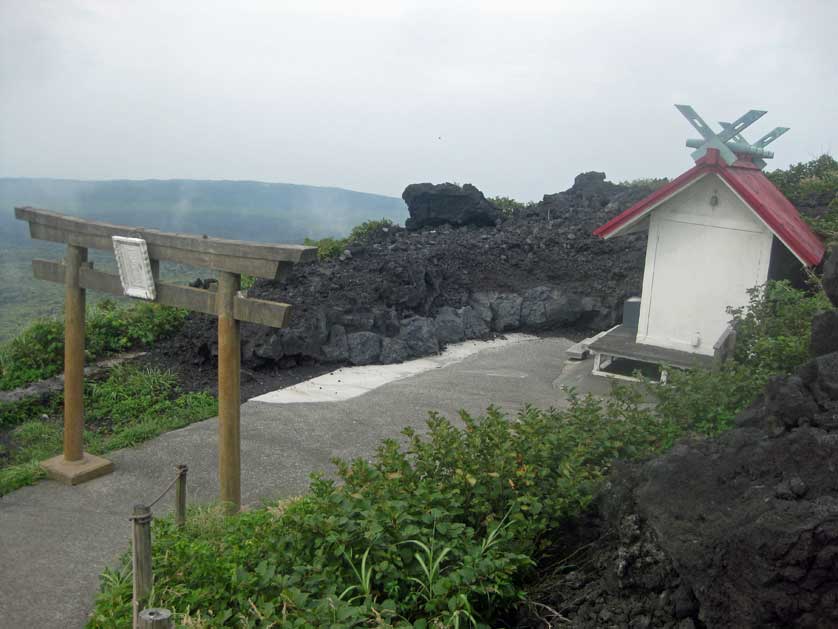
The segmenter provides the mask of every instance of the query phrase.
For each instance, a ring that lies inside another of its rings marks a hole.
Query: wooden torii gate
[[[238,511],[241,505],[240,414],[240,322],[245,321],[280,328],[288,323],[291,305],[250,298],[239,295],[241,274],[281,280],[294,264],[317,260],[316,248],[296,245],[280,245],[248,242],[173,233],[87,220],[29,207],[14,208],[16,219],[28,221],[31,238],[67,244],[64,262],[33,259],[33,269],[35,278],[65,284],[64,440],[63,454],[41,463],[49,476],[69,484],[78,484],[113,471],[112,462],[83,451],[83,395],[85,328],[85,291],[89,289],[119,295],[126,294],[120,276],[95,270],[87,258],[88,248],[115,251],[114,238],[140,239],[149,265],[155,303],[218,316],[218,411],[219,425],[218,448],[220,499],[231,511]],[[159,263],[161,259],[211,269],[218,273],[218,286],[216,291],[159,282]]]

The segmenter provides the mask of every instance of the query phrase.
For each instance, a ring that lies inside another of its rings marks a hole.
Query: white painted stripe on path
[[[357,397],[386,384],[425,372],[455,364],[481,351],[497,349],[527,341],[535,340],[539,337],[523,334],[508,334],[505,338],[486,341],[468,341],[448,346],[441,354],[413,360],[398,364],[345,367],[299,384],[251,398],[251,401],[276,404],[335,402]],[[504,377],[497,373],[491,371],[490,375]],[[513,374],[504,374],[507,378]],[[522,377],[516,373],[514,377]]]

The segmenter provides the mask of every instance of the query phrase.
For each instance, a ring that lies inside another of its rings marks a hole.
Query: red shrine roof
[[[716,149],[708,149],[706,154],[696,162],[695,166],[595,230],[593,234],[606,239],[621,233],[696,179],[708,173],[713,173],[721,177],[740,198],[754,211],[777,237],[807,266],[817,266],[825,253],[824,245],[803,220],[795,207],[771,182],[759,168],[751,162],[740,159],[730,166],[722,159]]]

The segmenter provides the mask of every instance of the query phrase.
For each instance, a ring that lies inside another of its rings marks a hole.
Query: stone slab
[[[42,462],[41,466],[46,472],[48,477],[68,485],[77,485],[113,472],[113,463],[106,459],[84,452],[81,461],[66,461],[62,454]]]

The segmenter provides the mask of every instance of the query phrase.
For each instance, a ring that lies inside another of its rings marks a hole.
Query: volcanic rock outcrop
[[[471,184],[466,184],[461,187],[450,182],[436,185],[429,183],[421,183],[408,185],[401,196],[407,205],[410,216],[406,221],[406,229],[415,230],[425,227],[435,227],[445,224],[453,226],[475,225],[480,226],[493,225],[502,218],[499,210],[487,200],[481,191]]]
[[[771,379],[760,399],[735,419],[735,428],[715,439],[691,439],[680,443],[664,456],[639,466],[622,465],[615,471],[599,502],[600,532],[613,531],[613,536],[600,540],[586,567],[561,578],[543,602],[569,618],[571,627],[664,627],[671,628],[786,627],[817,628],[838,627],[838,351],[814,357],[793,375]],[[835,249],[825,267],[824,284],[832,301],[838,305],[838,267]],[[827,340],[817,338],[817,327],[812,347],[832,342],[834,331],[824,331]]]
[[[453,226],[447,223],[414,231],[392,226],[379,229],[349,247],[350,257],[295,267],[288,279],[281,282],[260,280],[248,291],[251,296],[293,304],[290,326],[281,330],[242,324],[243,363],[247,369],[284,368],[313,363],[392,363],[437,352],[445,344],[507,332],[569,328],[602,330],[620,319],[623,300],[640,291],[644,255],[645,233],[605,242],[591,235],[592,230],[649,192],[649,188],[614,185],[598,177],[581,176],[568,192],[548,197],[530,213],[521,213],[498,224]],[[171,360],[211,369],[217,349],[214,319],[193,314],[181,334],[155,349]],[[484,199],[477,190],[471,197]]]

